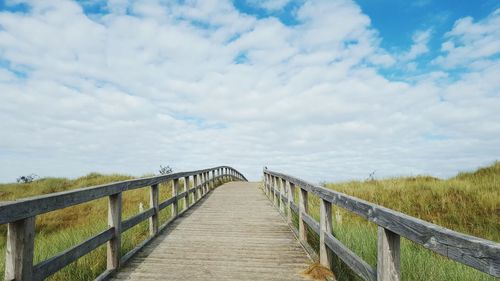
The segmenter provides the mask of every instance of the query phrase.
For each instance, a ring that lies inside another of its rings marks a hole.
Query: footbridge
[[[292,176],[264,169],[262,182],[251,183],[239,172],[227,165],[208,169],[130,180],[18,200],[0,204],[0,224],[7,224],[5,272],[5,280],[43,280],[102,245],[106,245],[106,269],[94,280],[305,280],[304,272],[313,262],[320,264],[322,269],[331,269],[334,262],[338,260],[346,264],[355,275],[363,280],[401,281],[400,262],[400,237],[405,238],[447,258],[495,277],[500,277],[500,244],[447,229],[369,202],[312,184]],[[96,200],[107,197],[108,205],[107,218],[108,226],[104,231],[44,261],[34,263],[36,226],[35,222],[37,215]],[[333,236],[335,227],[332,217],[332,205],[356,214],[378,226],[377,264],[374,268]],[[136,189],[148,189],[150,201],[149,208],[127,219],[122,218],[122,193]],[[123,233],[144,221],[148,221],[150,235],[129,252],[123,252],[122,245]],[[310,204],[313,197],[319,200],[319,216],[312,216]],[[167,186],[171,189],[171,197],[160,201],[160,191]],[[160,218],[160,211],[170,208],[170,216],[164,223]],[[318,235],[317,244],[311,244],[310,235]]]

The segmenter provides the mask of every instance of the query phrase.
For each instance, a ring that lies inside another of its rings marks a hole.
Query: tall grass
[[[500,241],[500,163],[496,162],[492,165],[473,172],[461,173],[452,178],[444,180],[426,176],[393,178],[389,179],[364,181],[354,181],[343,183],[326,183],[325,187],[351,195],[419,218],[457,231],[495,241]],[[432,252],[417,244],[402,238],[401,247],[401,268],[403,280],[422,281],[456,280],[465,281],[488,281],[499,280],[494,277],[448,259]],[[377,229],[376,225],[338,207],[334,206],[333,233],[340,241],[371,265],[376,267],[377,251]],[[338,280],[361,280],[336,256],[333,269]],[[309,200],[309,212],[319,222],[319,198],[310,193]],[[318,237],[313,231],[308,231],[310,244],[318,250]]]
[[[107,228],[107,197],[70,207],[37,216],[36,223],[35,248],[34,262],[37,263],[47,259],[69,248],[82,242]],[[120,175],[104,175],[96,173],[92,173],[76,179],[56,178],[46,178],[37,180],[31,183],[23,184],[0,184],[0,200],[8,201],[26,197],[51,193],[124,180],[132,179],[132,176]],[[59,271],[47,280],[92,280],[105,270],[106,264],[106,253],[105,244]],[[123,192],[122,221],[139,213],[141,204],[144,210],[149,208],[149,187]],[[129,251],[149,236],[148,222],[146,221],[133,227],[122,234],[122,255]],[[0,276],[4,276],[6,225],[0,225]],[[160,184],[160,200],[163,201],[171,197],[171,182]],[[170,216],[171,210],[170,207],[160,211],[160,223],[165,223]]]

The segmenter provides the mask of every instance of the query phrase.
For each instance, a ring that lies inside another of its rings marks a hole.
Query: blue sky
[[[378,177],[423,174],[445,177],[496,161],[500,154],[500,4],[496,1],[300,0],[196,0],[174,1],[85,0],[29,1],[0,1],[0,118],[3,122],[0,134],[0,181],[11,181],[22,174],[35,173],[44,176],[78,176],[92,171],[128,173],[135,175],[154,172],[160,165],[169,165],[178,171],[225,164],[234,166],[253,179],[258,179],[263,165],[314,181],[363,179],[375,169]]]

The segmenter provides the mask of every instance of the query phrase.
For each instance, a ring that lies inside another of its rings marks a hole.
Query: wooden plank
[[[35,235],[35,217],[30,217],[21,220],[9,223],[7,227],[6,255],[5,266],[5,280],[16,280],[25,281],[32,280],[33,272],[34,237]]]
[[[175,179],[210,171],[214,168],[201,170],[176,173],[168,175],[164,175],[124,181],[66,191],[31,197],[9,202],[0,202],[0,224],[4,224],[56,210],[83,203],[101,198],[129,190],[135,189],[165,182]],[[242,176],[242,179],[246,181],[246,177]]]
[[[95,249],[101,245],[105,243],[114,237],[115,231],[112,227],[94,236],[81,243],[58,254],[57,255],[35,265],[34,270],[34,280],[42,280],[55,273],[64,267],[81,257]]]
[[[171,205],[171,204],[177,200],[177,198],[176,197],[172,197],[168,199],[161,203],[160,202],[159,209],[162,210],[167,207]]]
[[[377,279],[376,270],[358,256],[338,240],[330,233],[325,233],[325,242],[332,251],[347,265],[358,275],[365,280],[370,281],[376,281]]]
[[[378,225],[444,256],[461,263],[472,267],[496,277],[500,277],[500,244],[495,242],[457,232],[407,215],[363,200],[355,197],[321,187],[313,185],[304,181],[284,174],[274,172],[267,170],[266,173],[283,178],[313,193],[317,196],[349,211],[361,216]]]
[[[320,241],[319,248],[320,264],[330,269],[331,269],[332,259],[332,254],[325,242],[325,234],[332,233],[332,206],[330,202],[320,199]]]
[[[307,216],[303,215],[305,214],[307,215],[308,209],[308,194],[306,190],[301,188],[300,186],[299,193],[299,239],[303,242],[307,242],[307,231],[305,225],[305,220]]]
[[[379,226],[378,229],[378,246],[377,269],[377,281],[401,281],[400,266],[400,236],[394,233]]]
[[[124,265],[112,280],[188,280],[193,281],[204,280],[244,280],[293,281],[306,280],[299,274],[309,266],[310,260],[280,215],[272,208],[263,194],[257,187],[257,183],[243,183],[238,181],[227,183],[211,191],[211,195],[202,200],[195,208],[190,208],[184,215],[179,217],[168,227]]]
[[[150,236],[154,236],[158,231],[159,221],[159,186],[157,185],[152,185],[150,191],[150,208],[152,209],[153,213],[150,218],[149,220],[149,224]]]
[[[150,208],[138,214],[123,221],[121,227],[121,231],[122,233],[126,231],[134,226],[151,217],[155,215],[155,210],[154,208]],[[157,232],[158,231],[154,232],[154,233],[150,232],[150,235],[152,235]]]
[[[107,269],[117,269],[119,266],[121,246],[121,226],[122,204],[122,193],[120,193],[109,196],[108,205],[108,226],[113,232],[112,238],[108,241],[107,246]]]

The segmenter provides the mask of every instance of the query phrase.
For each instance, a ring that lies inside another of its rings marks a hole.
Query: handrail
[[[130,180],[101,185],[21,199],[14,201],[0,203],[0,224],[7,223],[7,237],[5,271],[5,280],[17,280],[21,281],[36,280],[43,280],[72,262],[107,242],[107,269],[95,280],[103,280],[115,273],[122,263],[127,260],[156,236],[165,227],[214,189],[219,181],[237,180],[248,181],[241,173],[229,166],[219,166],[212,168]],[[108,228],[102,232],[73,247],[37,264],[33,264],[35,227],[35,219],[37,215],[102,198],[108,196]],[[123,221],[121,217],[122,209],[122,193],[126,191],[150,186],[150,204],[151,208]],[[150,237],[122,257],[120,253],[121,241],[121,233],[147,219],[149,220]],[[159,184],[173,180],[172,191],[172,197],[163,202],[159,202]],[[172,217],[164,224],[159,226],[159,211],[172,205]],[[178,204],[180,200],[184,200],[184,209],[178,214]],[[179,192],[179,182],[181,178],[184,182],[183,192]],[[189,196],[192,196],[192,204],[189,203]],[[193,187],[189,188],[192,178]]]
[[[331,263],[331,251],[341,259],[356,273],[365,280],[400,280],[399,264],[400,236],[404,237],[422,246],[448,258],[496,277],[500,277],[500,244],[495,242],[457,232],[355,197],[339,192],[321,187],[289,175],[264,169],[265,192],[283,214],[286,203],[288,223],[291,223],[291,210],[299,214],[299,227],[298,234],[300,242],[308,247],[305,225],[307,225],[320,236],[320,263],[329,268]],[[378,225],[378,256],[377,269],[373,268],[350,250],[332,235],[332,219],[331,208],[332,204],[340,207],[358,215]],[[307,198],[309,192],[320,198],[320,223],[316,222],[308,213]],[[294,203],[295,188],[299,188],[299,199],[298,206]]]

